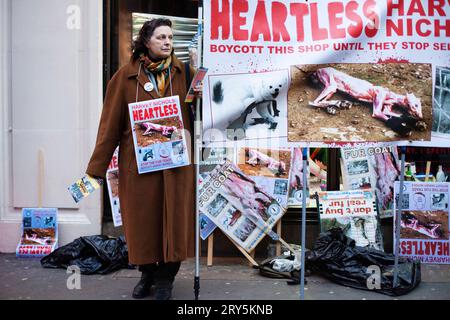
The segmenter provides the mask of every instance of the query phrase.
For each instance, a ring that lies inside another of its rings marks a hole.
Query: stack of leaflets
[[[78,180],[67,188],[69,191],[76,203],[80,202],[83,199],[88,196],[96,190],[99,189],[102,183],[102,179],[97,179],[89,175],[85,175],[85,176]]]
[[[139,174],[190,165],[190,160],[187,148],[186,139],[179,98],[177,95],[172,97],[150,100],[129,104],[129,111],[138,171]]]
[[[42,257],[48,255],[56,249],[58,241],[57,208],[23,208],[22,213],[23,217],[22,226],[22,235],[19,243],[16,249],[16,257]]]

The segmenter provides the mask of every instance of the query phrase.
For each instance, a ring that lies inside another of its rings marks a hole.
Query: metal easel
[[[306,240],[305,242],[306,236],[306,208],[307,186],[306,188],[307,180],[307,161],[308,163],[307,150],[308,150],[305,146],[302,150],[303,162],[303,176],[302,181],[303,179],[302,190],[302,214],[301,237],[301,261],[300,284],[300,299],[303,300],[305,299],[304,293],[305,285],[305,256]]]
[[[398,267],[400,232],[400,227],[401,215],[403,204],[403,189],[404,185],[405,167],[405,162],[406,146],[400,147],[401,151],[401,168],[399,182],[399,195],[397,209],[395,213],[396,217],[395,222],[395,237],[394,241],[395,245],[394,252],[395,257],[394,264],[394,271],[393,288],[397,287],[398,283]]]

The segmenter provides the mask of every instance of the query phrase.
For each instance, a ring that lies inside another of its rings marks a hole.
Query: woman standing
[[[142,298],[148,296],[152,285],[156,286],[155,299],[162,300],[170,299],[174,280],[182,261],[194,255],[195,237],[195,182],[193,165],[138,175],[128,108],[129,103],[176,95],[180,97],[182,115],[188,141],[192,151],[192,127],[188,106],[183,103],[187,91],[185,65],[176,58],[173,51],[173,36],[171,20],[165,19],[157,19],[145,22],[133,46],[133,54],[129,63],[117,71],[108,84],[106,95],[94,151],[87,168],[86,173],[90,175],[104,178],[115,148],[119,144],[119,194],[123,224],[129,253],[129,263],[138,265],[142,275],[133,292],[133,298]]]

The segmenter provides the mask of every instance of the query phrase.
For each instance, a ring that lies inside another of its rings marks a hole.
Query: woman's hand
[[[193,89],[194,90],[194,94],[196,98],[200,98],[201,100],[202,96],[203,86],[203,82],[199,82]]]

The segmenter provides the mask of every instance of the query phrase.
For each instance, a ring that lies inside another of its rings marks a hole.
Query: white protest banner
[[[272,239],[281,241],[277,234],[271,230],[286,211],[275,199],[263,190],[257,183],[247,176],[234,164],[227,160],[215,168],[206,179],[204,179],[200,185],[199,207],[200,213],[205,215],[217,226],[247,252],[251,252],[267,233]]]
[[[343,146],[341,144],[387,142],[413,144],[419,141],[430,141],[433,131],[449,144],[450,130],[450,111],[445,102],[449,95],[450,7],[446,1],[343,0],[329,1],[302,1],[213,0],[205,2],[204,63],[208,70],[204,99],[204,140],[214,142],[238,139],[259,139],[287,137],[289,141],[311,145]],[[286,100],[286,78],[289,86]]]

